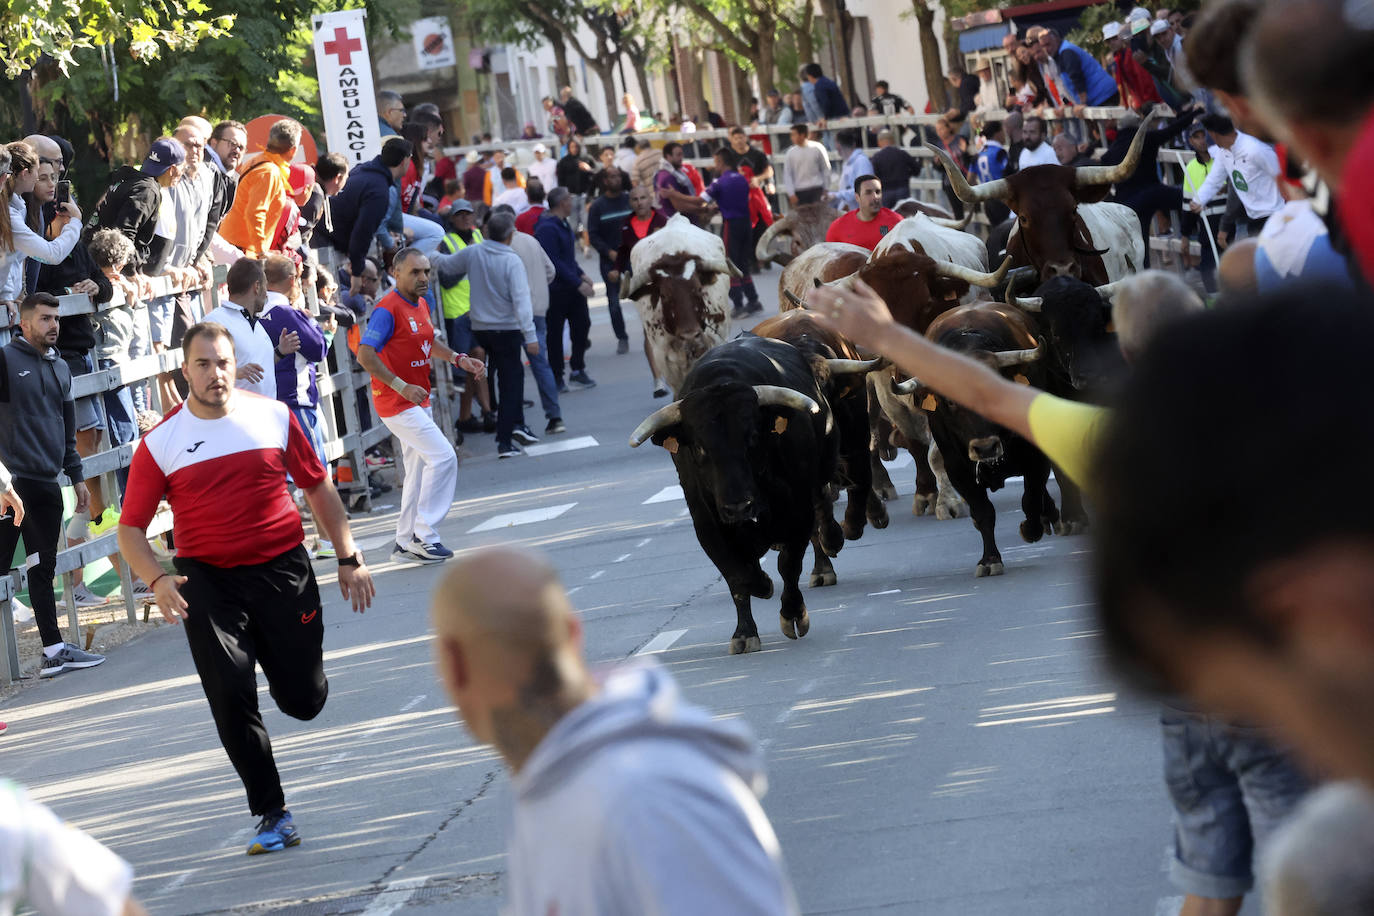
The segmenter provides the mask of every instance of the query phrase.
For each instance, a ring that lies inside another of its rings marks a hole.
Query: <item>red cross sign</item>
[[[336,27],[334,31],[334,40],[326,41],[323,46],[326,53],[338,57],[341,65],[346,66],[351,65],[351,53],[362,50],[362,44],[360,40],[349,37],[346,29],[342,27]]]

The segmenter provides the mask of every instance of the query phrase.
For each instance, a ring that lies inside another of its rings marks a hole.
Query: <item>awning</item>
[[[964,54],[995,48],[1000,49],[1003,38],[1009,31],[1008,25],[1004,22],[987,25],[979,26],[960,32],[958,36],[960,52]]]

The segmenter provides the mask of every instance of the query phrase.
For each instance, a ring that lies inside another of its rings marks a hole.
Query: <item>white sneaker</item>
[[[94,607],[104,605],[110,599],[94,594],[84,583],[74,586],[72,594],[78,608]]]

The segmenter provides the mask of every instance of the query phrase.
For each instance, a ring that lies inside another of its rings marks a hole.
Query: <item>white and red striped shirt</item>
[[[284,403],[240,390],[233,393],[230,412],[223,418],[201,419],[180,404],[144,436],[132,460],[120,523],[146,529],[164,495],[172,508],[177,555],[223,567],[263,563],[303,543],[304,534],[299,514],[286,489],[288,470],[297,485],[306,490],[326,480],[326,473],[306,435]]]

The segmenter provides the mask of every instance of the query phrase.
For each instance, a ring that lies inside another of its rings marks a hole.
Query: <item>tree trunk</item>
[[[572,86],[571,72],[569,66],[567,49],[561,33],[557,29],[550,26],[544,26],[542,29],[554,52],[556,79],[558,84],[551,93],[556,101],[558,97],[558,90],[565,86]]]
[[[606,130],[612,130],[619,120],[620,107],[614,79],[615,57],[611,52],[604,37],[598,34],[596,59],[587,59],[586,62],[600,80],[608,112],[607,123],[600,125]]]
[[[652,111],[657,110],[653,103],[652,90],[646,64],[647,60],[646,56],[638,56],[631,53],[630,58],[636,75],[641,95],[640,102],[642,110]],[[660,111],[660,116],[665,113]]]
[[[674,43],[677,53],[677,58],[680,81],[679,85],[683,109],[681,113],[684,119],[696,121],[705,114],[707,109],[702,88],[702,76],[701,63],[697,58],[697,49],[685,47],[675,38]],[[704,129],[708,125],[698,122],[698,126]]]
[[[918,22],[920,43],[928,97],[933,111],[940,112],[946,111],[949,107],[939,45],[933,26],[935,11],[927,0],[912,0],[915,16]]]
[[[814,6],[810,3],[806,3],[803,11],[802,28],[795,33],[799,60],[804,64],[815,60],[814,25]]]
[[[761,26],[757,54],[755,59],[758,84],[758,96],[761,106],[769,89],[776,86],[776,37],[773,29]]]

